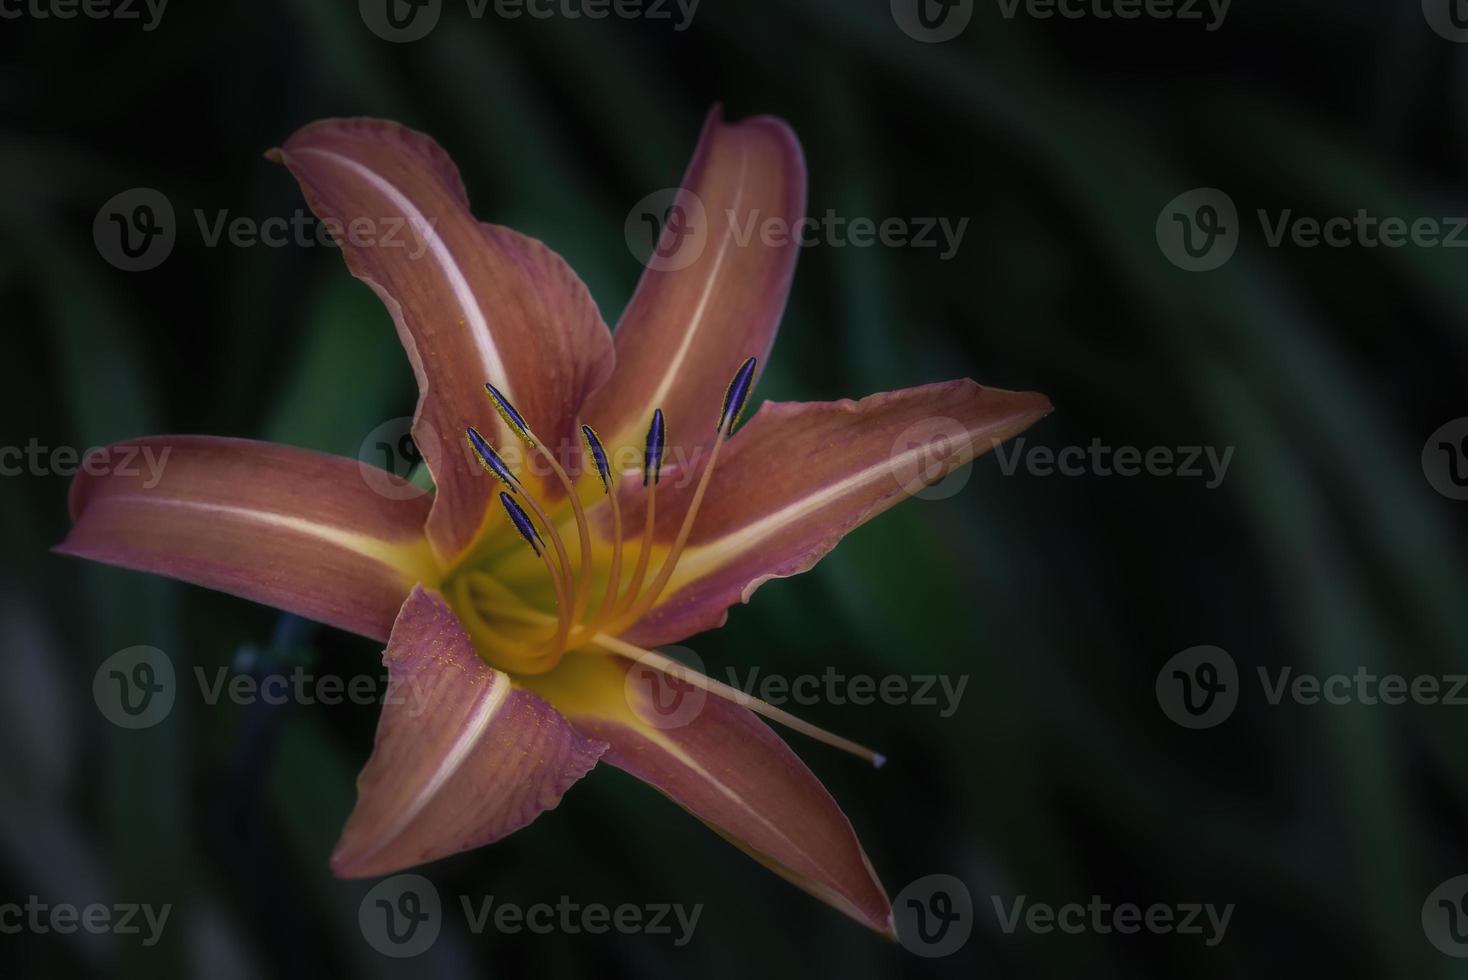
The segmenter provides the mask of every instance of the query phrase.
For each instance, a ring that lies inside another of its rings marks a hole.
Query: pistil
[[[885,764],[885,756],[867,747],[820,728],[729,685],[724,684],[663,654],[635,646],[617,637],[601,634],[594,638],[593,643],[605,649],[656,669],[672,678],[686,682],[708,693],[750,710],[819,741],[866,760],[878,769]]]

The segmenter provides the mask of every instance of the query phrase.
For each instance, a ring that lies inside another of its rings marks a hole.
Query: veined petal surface
[[[303,127],[274,153],[296,177],[313,212],[335,232],[350,272],[377,292],[392,316],[419,383],[420,395],[413,432],[438,488],[427,532],[441,559],[450,562],[476,540],[496,485],[475,460],[465,440],[465,426],[474,424],[507,453],[518,447],[494,413],[483,386],[490,382],[503,392],[553,452],[574,452],[579,443],[574,422],[586,396],[609,376],[614,358],[609,332],[585,286],[563,260],[542,243],[504,227],[481,223],[473,217],[459,172],[446,153],[430,137],[395,123],[372,119],[330,119]]]
[[[438,573],[423,531],[432,497],[383,471],[366,480],[357,461],[295,448],[241,439],[194,436],[159,436],[119,443],[88,456],[72,485],[69,504],[74,525],[57,552],[168,576],[260,602],[376,639],[385,640],[402,603],[417,582],[434,580]]]
[[[675,641],[724,623],[729,605],[746,601],[762,583],[808,570],[850,531],[1029,427],[1052,410],[1046,396],[983,387],[964,379],[874,395],[861,400],[820,403],[766,403],[725,448],[677,569],[656,606],[627,635],[643,647]],[[666,473],[659,489],[656,541],[674,539],[696,482],[691,472]],[[641,487],[624,488],[624,512],[639,512]]]
[[[769,727],[747,709],[696,691],[618,656],[581,653],[568,655],[556,671],[525,682],[546,697],[580,731],[609,745],[603,759],[653,786],[770,869],[873,930],[892,936],[891,905],[847,818],[817,778]]]
[[[358,780],[358,800],[331,860],[334,873],[346,878],[386,874],[495,841],[530,823],[541,813],[556,806],[567,789],[594,767],[606,745],[579,733],[539,696],[514,686],[509,676],[480,661],[465,631],[441,597],[419,587],[404,604],[383,656],[389,671],[389,693],[380,718],[373,751]]]
[[[707,118],[699,143],[663,226],[658,247],[614,333],[617,367],[610,380],[589,400],[585,414],[612,449],[640,448],[654,408],[662,407],[668,420],[668,460],[691,459],[697,447],[709,445],[727,384],[746,357],[756,357],[762,365],[771,348],[788,297],[799,249],[795,225],[806,213],[806,168],[800,144],[791,129],[778,119],[763,116],[728,124],[716,106]]]

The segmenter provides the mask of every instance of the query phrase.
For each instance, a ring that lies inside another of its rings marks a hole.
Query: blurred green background
[[[7,322],[0,444],[83,448],[148,433],[195,432],[271,439],[352,456],[375,427],[412,412],[415,386],[387,316],[329,247],[206,247],[193,212],[263,220],[303,209],[295,183],[261,154],[310,119],[351,113],[390,116],[435,135],[461,165],[477,214],[542,238],[571,261],[614,323],[641,271],[622,238],[629,207],[680,177],[708,106],[784,117],[804,141],[813,215],[970,219],[961,249],[807,247],[760,399],[839,398],[958,376],[1049,393],[1057,411],[1028,434],[1030,446],[1235,447],[1223,485],[1185,478],[1006,475],[991,454],[956,495],[908,503],[853,535],[810,575],[769,585],[720,632],[688,641],[712,669],[968,678],[957,713],[916,705],[815,704],[804,715],[891,756],[879,773],[792,733],[788,739],[846,809],[889,892],[936,872],[962,878],[976,908],[971,939],[953,956],[927,960],[885,943],[758,866],[648,788],[605,765],[523,833],[427,869],[440,892],[516,902],[703,903],[691,943],[639,935],[471,935],[455,913],[424,959],[394,962],[364,943],[356,912],[369,884],[333,880],[325,864],[372,742],[373,707],[205,704],[192,686],[163,725],[131,733],[108,724],[91,699],[92,674],[114,652],[140,643],[165,649],[179,670],[378,674],[376,645],[201,589],[48,555],[67,530],[65,475],[30,471],[1,478],[0,901],[173,903],[158,945],[123,936],[0,934],[0,972],[7,976],[751,976],[1455,976],[1465,972],[1423,935],[1422,903],[1438,884],[1468,869],[1468,707],[1268,704],[1255,672],[1448,674],[1466,670],[1464,504],[1433,492],[1419,462],[1427,436],[1464,410],[1467,256],[1450,248],[1270,248],[1253,214],[1463,216],[1467,47],[1439,37],[1415,3],[1236,0],[1219,30],[1180,20],[1039,20],[981,0],[956,40],[923,44],[898,29],[887,0],[702,0],[687,31],[652,20],[471,17],[453,0],[429,37],[395,45],[370,33],[353,2],[170,4],[154,31],[135,22],[22,18],[0,21],[0,295]],[[1004,933],[993,906],[1028,901],[1236,904],[1222,943],[1199,936]],[[1239,253],[1216,272],[1183,272],[1160,249],[1153,229],[1167,202],[1196,186],[1225,189],[1242,215]],[[178,245],[156,270],[119,272],[93,247],[92,218],[113,194],[142,185],[165,193],[178,215]],[[1201,643],[1225,648],[1242,674],[1239,708],[1219,727],[1187,731],[1161,711],[1153,683],[1169,657]]]

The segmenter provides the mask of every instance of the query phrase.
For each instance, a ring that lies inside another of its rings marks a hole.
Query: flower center
[[[604,446],[589,425],[579,427],[610,509],[612,532],[605,581],[593,583],[594,565],[589,522],[573,480],[502,393],[493,384],[486,384],[487,393],[512,433],[545,459],[569,502],[580,549],[574,566],[558,526],[528,486],[473,425],[466,428],[466,440],[481,463],[504,487],[498,499],[512,525],[540,560],[554,600],[554,613],[538,608],[500,578],[472,567],[455,572],[445,583],[448,598],[482,656],[494,666],[518,675],[540,675],[553,669],[568,650],[585,649],[626,657],[881,766],[884,757],[868,748],[825,731],[764,702],[688,668],[665,655],[627,643],[619,636],[646,615],[666,589],[687,543],[725,441],[733,433],[751,389],[756,359],[746,359],[726,391],[713,445],[677,534],[649,581],[659,485],[667,431],[662,411],[655,408],[645,442],[642,479],[646,492],[643,533],[630,574],[626,575],[623,524],[615,480]],[[593,584],[599,585],[599,600],[591,607]]]
[[[512,525],[541,561],[554,598],[554,615],[535,607],[495,577],[474,569],[458,572],[449,583],[450,598],[479,649],[493,665],[514,673],[539,674],[553,669],[567,650],[588,646],[610,649],[608,642],[640,620],[664,593],[687,543],[723,446],[737,424],[751,387],[756,359],[745,360],[726,392],[714,442],[678,532],[655,573],[651,568],[657,499],[666,439],[666,425],[661,409],[654,410],[645,443],[642,476],[646,490],[642,536],[630,573],[626,569],[623,520],[615,479],[603,444],[590,425],[580,425],[581,435],[609,506],[612,528],[610,555],[603,581],[596,582],[590,526],[574,480],[500,390],[490,383],[485,390],[509,429],[532,453],[541,456],[564,492],[574,520],[578,549],[575,563],[556,523],[530,488],[474,426],[466,426],[466,438],[477,459],[503,486],[498,499]],[[599,598],[592,607],[593,584],[601,586]]]

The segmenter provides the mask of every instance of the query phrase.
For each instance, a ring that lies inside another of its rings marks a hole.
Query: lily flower
[[[769,868],[875,931],[893,935],[891,904],[841,808],[762,716],[880,764],[880,756],[706,677],[655,649],[719,626],[764,583],[808,570],[850,530],[1030,425],[1051,410],[1047,398],[956,380],[832,403],[768,403],[739,426],[788,297],[798,244],[739,232],[753,221],[793,224],[805,215],[805,167],[800,145],[786,124],[765,116],[728,124],[717,107],[709,116],[673,207],[701,224],[671,220],[614,334],[569,266],[543,243],[473,217],[457,167],[431,138],[387,120],[334,118],[305,126],[268,156],[288,167],[318,218],[338,230],[348,270],[377,293],[390,313],[420,386],[412,433],[435,484],[430,494],[386,474],[366,481],[356,460],[235,438],[163,435],[109,447],[73,481],[69,503],[74,526],[58,552],[180,579],[270,605],[383,642],[390,685],[412,684],[414,698],[387,699],[331,868],[340,877],[381,876],[498,840],[534,820],[602,760],[645,781]],[[145,482],[117,463],[144,447],[168,455],[161,478]],[[937,418],[951,427],[942,445],[906,445],[904,434]],[[668,690],[701,696],[701,708],[667,723]]]

